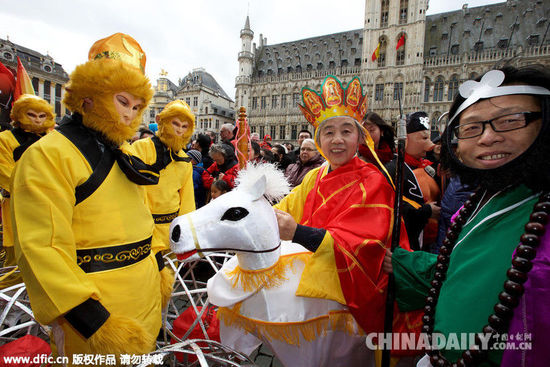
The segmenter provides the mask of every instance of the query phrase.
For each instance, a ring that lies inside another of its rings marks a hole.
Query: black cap
[[[430,122],[427,113],[423,111],[418,111],[420,112],[415,112],[407,116],[407,135],[419,131],[430,130]]]

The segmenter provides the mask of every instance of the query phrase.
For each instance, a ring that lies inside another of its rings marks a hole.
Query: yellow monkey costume
[[[59,355],[68,355],[70,362],[74,353],[109,354],[142,354],[152,350],[161,325],[161,297],[159,263],[151,251],[153,223],[142,189],[136,183],[155,182],[145,178],[135,159],[127,154],[129,145],[125,141],[131,138],[140,122],[141,116],[153,93],[150,83],[144,75],[145,55],[137,42],[128,35],[117,33],[95,43],[90,50],[88,62],[78,66],[71,75],[64,101],[73,114],[62,121],[59,128],[32,145],[21,159],[15,170],[12,187],[12,213],[17,261],[26,284],[34,315],[39,322],[53,325],[52,339]],[[123,91],[143,100],[136,118],[128,125],[122,124],[114,104],[114,95]]]
[[[159,185],[145,186],[148,204],[155,222],[155,228],[153,234],[152,246],[153,252],[169,250],[169,227],[172,220],[176,217],[195,210],[194,191],[192,175],[193,169],[189,158],[182,149],[189,141],[194,129],[195,117],[186,102],[180,100],[176,100],[167,104],[159,116],[158,122],[159,126],[158,136],[139,140],[132,144],[132,149],[136,155],[147,164],[157,165],[160,170]],[[188,128],[182,136],[177,136],[172,125],[173,118],[177,118],[182,122],[188,122]]]
[[[55,114],[51,105],[43,99],[33,95],[27,94],[22,94],[14,104],[11,111],[10,117],[14,126],[14,130],[7,130],[0,133],[0,188],[2,188],[2,205],[3,245],[6,252],[6,260],[3,266],[12,266],[16,265],[10,211],[10,197],[9,186],[11,177],[16,164],[23,153],[28,147],[39,139],[50,129],[55,125]],[[20,274],[13,274],[4,279],[0,283],[0,289],[22,282]],[[37,115],[43,115],[43,121],[34,123],[27,114],[27,112]]]

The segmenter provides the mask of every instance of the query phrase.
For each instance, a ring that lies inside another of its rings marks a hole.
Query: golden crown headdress
[[[307,121],[317,129],[320,123],[330,118],[340,116],[349,116],[360,122],[361,122],[367,111],[368,101],[366,94],[364,96],[361,82],[358,77],[354,77],[349,83],[345,90],[340,81],[336,76],[328,75],[322,83],[320,94],[307,87],[302,88],[302,101],[303,105],[298,105]]]

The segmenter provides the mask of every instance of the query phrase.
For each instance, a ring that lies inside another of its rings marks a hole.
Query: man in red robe
[[[322,111],[316,116],[303,106],[302,111],[315,127],[315,141],[319,151],[329,163],[310,171],[296,188],[276,206],[281,239],[297,242],[314,253],[304,269],[297,294],[303,296],[331,299],[347,305],[355,319],[366,333],[381,332],[383,328],[385,297],[388,277],[381,269],[386,248],[390,247],[393,224],[393,209],[394,191],[378,167],[357,158],[356,151],[361,142],[373,147],[371,138],[361,125],[361,104],[366,102],[366,97],[362,96],[361,103],[356,107],[347,104],[347,95],[336,78],[330,75],[323,84],[322,91],[328,85],[341,87],[335,93],[341,97],[341,104]],[[409,249],[406,233],[402,230],[401,247]]]

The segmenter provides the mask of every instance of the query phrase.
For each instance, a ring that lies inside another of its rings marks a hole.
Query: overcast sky
[[[79,64],[85,62],[89,48],[96,40],[117,32],[129,33],[140,43],[147,56],[146,72],[154,85],[162,68],[168,72],[168,78],[175,83],[195,68],[202,67],[214,77],[230,97],[234,99],[234,82],[238,72],[237,56],[241,46],[239,35],[248,13],[256,44],[260,33],[266,38],[269,45],[362,28],[364,21],[365,0],[157,0],[56,0],[52,1],[34,0],[3,1],[0,11],[0,39],[8,37],[12,42],[51,56],[69,73]],[[427,15],[460,9],[465,2],[471,7],[500,2],[503,0],[430,0]]]

